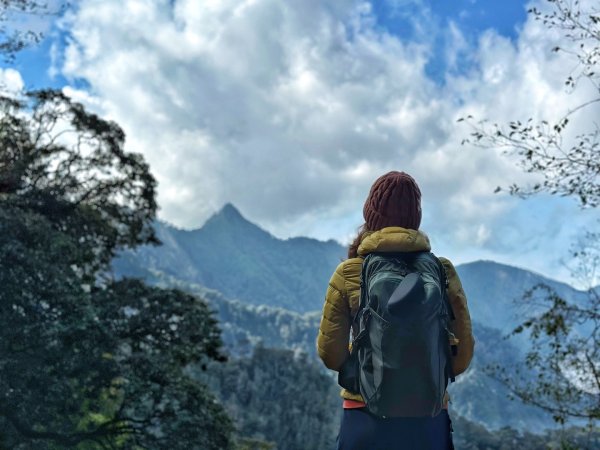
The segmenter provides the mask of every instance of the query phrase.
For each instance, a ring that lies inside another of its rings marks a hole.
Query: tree
[[[57,2],[58,6],[54,8],[49,7],[47,1],[35,0],[0,0],[0,54],[8,61],[12,61],[17,53],[29,46],[40,42],[43,36],[41,32],[32,30],[22,30],[15,26],[16,22],[26,17],[54,15],[58,14],[68,6],[68,2],[64,1]]]
[[[490,431],[481,425],[467,420],[459,416],[453,416],[452,423],[454,430],[454,443],[456,447],[465,450],[511,450],[515,449],[524,450],[583,450],[599,448],[600,442],[600,435],[597,430],[591,433],[583,428],[568,428],[560,430],[548,430],[542,435],[528,431],[521,432],[507,427],[494,431]]]
[[[486,120],[474,124],[472,116],[465,119],[474,129],[466,141],[482,147],[504,148],[508,153],[518,156],[524,170],[541,176],[542,181],[532,186],[511,185],[509,193],[524,197],[543,192],[576,198],[581,208],[595,208],[600,206],[600,129],[597,122],[592,122],[587,130],[572,138],[566,133],[574,122],[585,120],[584,112],[600,101],[600,8],[592,2],[549,0],[549,12],[543,12],[533,7],[528,12],[547,27],[561,31],[565,42],[551,49],[556,52],[567,52],[576,59],[576,68],[565,77],[566,89],[574,90],[584,83],[590,83],[594,93],[589,100],[573,108],[554,124],[544,120],[513,121],[506,125],[490,124]],[[564,298],[547,285],[538,285],[525,293],[524,300],[532,307],[533,315],[516,328],[512,334],[529,333],[531,345],[523,368],[517,372],[501,367],[492,368],[491,373],[497,375],[522,400],[551,412],[556,421],[563,423],[571,417],[597,421],[600,416],[600,292],[595,285],[600,262],[599,233],[590,231],[576,245],[572,255],[575,259],[574,275],[588,283],[588,290],[581,298],[573,299]]]
[[[532,117],[524,123],[516,120],[504,125],[495,123],[491,125],[485,120],[474,124],[472,116],[465,118],[473,128],[470,138],[462,142],[485,147],[503,148],[509,153],[518,156],[520,164],[526,172],[540,175],[542,180],[532,186],[521,186],[514,184],[509,187],[509,193],[525,197],[542,192],[565,196],[574,196],[582,207],[600,207],[600,128],[597,122],[592,123],[588,130],[572,138],[566,138],[565,133],[574,121],[585,119],[584,113],[600,101],[600,8],[592,2],[585,2],[566,0],[547,0],[551,7],[550,12],[542,12],[535,8],[530,9],[529,13],[546,26],[563,32],[565,43],[554,47],[553,52],[565,52],[574,56],[577,66],[565,79],[567,89],[574,90],[584,83],[592,85],[595,95],[587,101],[574,107],[553,124],[545,120],[535,121]]]
[[[271,349],[257,346],[251,356],[230,361],[222,366],[210,362],[211,370],[197,374],[213,389],[236,422],[239,435],[261,443],[265,450],[269,448],[289,449],[318,450],[334,447],[336,433],[339,429],[340,407],[339,386],[314,362],[307,358],[305,354],[283,349]],[[261,448],[260,444],[254,443],[254,448]],[[248,439],[241,439],[242,447]]]
[[[59,92],[48,90],[25,94],[19,101],[0,97],[0,292],[0,448],[87,448],[219,449],[231,447],[231,422],[207,388],[186,374],[189,364],[223,360],[218,324],[204,301],[178,290],[150,287],[137,280],[111,280],[109,269],[112,258],[119,249],[157,241],[152,227],[156,209],[154,179],[141,155],[124,152],[124,132],[114,123],[103,120]]]
[[[600,288],[588,285],[588,289],[577,298],[566,298],[545,284],[540,284],[525,292],[523,300],[537,313],[528,318],[513,331],[513,335],[527,333],[531,346],[526,355],[524,368],[493,367],[492,373],[507,385],[516,396],[527,403],[535,405],[551,413],[556,421],[561,423],[574,418],[596,421],[600,419]],[[595,274],[600,268],[600,233],[588,233],[572,252],[577,265],[572,270],[581,277],[582,282],[597,278]]]

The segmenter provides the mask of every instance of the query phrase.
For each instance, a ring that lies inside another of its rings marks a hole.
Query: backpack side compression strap
[[[449,322],[454,321],[455,317],[449,298],[448,293],[449,282],[445,268],[442,262],[432,253],[440,269],[440,271],[443,277],[442,283],[443,289],[442,296],[449,318]],[[446,369],[448,378],[451,382],[455,382],[455,375],[452,368],[452,357],[455,357],[457,355],[458,349],[457,345],[453,344],[450,347],[450,358],[447,365]],[[447,329],[447,332],[450,338],[450,335],[454,336],[452,332]]]

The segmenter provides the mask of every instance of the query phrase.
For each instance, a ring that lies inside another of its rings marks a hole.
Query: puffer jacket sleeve
[[[473,356],[475,342],[472,332],[471,320],[467,303],[467,299],[460,280],[454,267],[450,261],[444,258],[439,258],[444,266],[448,279],[449,284],[448,289],[448,296],[455,316],[455,320],[452,325],[452,331],[459,341],[457,354],[453,359],[453,367],[454,375],[458,375],[464,372],[468,368]]]
[[[339,370],[349,353],[348,349],[351,323],[351,312],[345,286],[344,267],[344,263],[341,263],[334,272],[331,278],[327,289],[317,341],[317,348],[318,354],[327,368],[334,370]]]

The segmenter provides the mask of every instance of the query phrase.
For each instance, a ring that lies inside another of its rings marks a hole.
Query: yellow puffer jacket
[[[363,257],[372,252],[395,252],[430,251],[431,247],[428,237],[422,232],[398,227],[388,227],[365,235],[358,249],[359,257],[345,260],[336,269],[330,280],[326,295],[317,343],[318,354],[328,368],[337,371],[348,356],[351,322],[358,309],[360,292],[360,276]],[[455,269],[451,262],[444,258],[439,258],[445,268],[449,283],[448,292],[450,302],[456,318],[452,325],[452,331],[458,340],[458,352],[452,362],[454,374],[459,375],[467,369],[473,356],[474,341],[466,297]],[[361,401],[363,397],[342,389],[342,398]]]

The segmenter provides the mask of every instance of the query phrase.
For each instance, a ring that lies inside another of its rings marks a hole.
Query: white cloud
[[[341,201],[347,202],[345,184],[352,179],[364,190],[380,171],[409,164],[422,137],[421,124],[432,115],[427,105],[435,88],[423,75],[424,55],[420,47],[403,44],[393,37],[375,31],[367,5],[337,2],[337,9],[323,6],[321,2],[216,2],[197,7],[197,2],[178,1],[172,10],[167,2],[136,2],[84,1],[72,23],[73,43],[67,48],[64,74],[87,79],[94,94],[104,100],[104,112],[122,124],[130,137],[129,145],[144,152],[161,182],[159,200],[166,218],[186,227],[196,225],[225,201],[233,201],[257,220],[276,221],[317,211]],[[201,134],[200,142],[189,138]]]
[[[22,92],[24,87],[24,83],[21,74],[17,70],[10,68],[4,69],[0,68],[0,91],[5,95],[16,95]]]
[[[461,116],[489,117],[500,122],[522,117],[555,118],[586,95],[583,89],[567,97],[563,88],[567,55],[551,53],[553,34],[536,21],[526,22],[516,43],[491,31],[484,33],[477,48],[470,48],[455,25],[448,32],[460,52],[471,52],[476,65],[462,76],[449,76],[443,87],[426,77],[425,67],[432,42],[404,42],[380,28],[367,2],[300,0],[153,1],[82,0],[77,11],[65,23],[72,37],[64,53],[63,74],[74,79],[83,78],[90,84],[89,92],[68,90],[87,104],[120,123],[128,134],[127,148],[144,153],[158,179],[161,216],[179,226],[196,227],[225,202],[233,202],[249,217],[281,235],[307,232],[319,237],[347,236],[360,223],[348,224],[357,219],[372,180],[385,171],[399,168],[413,174],[422,187],[426,209],[424,223],[432,232],[447,232],[451,223],[451,237],[462,245],[470,243],[485,247],[502,232],[500,220],[518,201],[491,194],[496,186],[527,179],[510,159],[495,152],[460,146],[469,129],[455,122]],[[461,64],[457,53],[449,51],[451,64]]]

